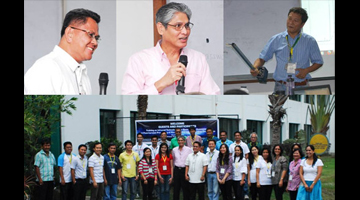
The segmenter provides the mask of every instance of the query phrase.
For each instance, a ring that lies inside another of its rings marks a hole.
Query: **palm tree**
[[[138,95],[137,103],[138,113],[138,119],[141,120],[145,120],[146,118],[147,112],[146,112],[148,104],[148,95]]]
[[[308,108],[310,115],[310,120],[312,128],[312,134],[317,133],[321,133],[325,135],[329,128],[329,124],[331,115],[334,110],[335,106],[335,96],[323,95],[315,95],[317,96],[316,100],[316,104],[315,105],[314,98],[316,96],[310,96],[310,105]]]
[[[273,120],[272,122],[271,120],[272,126],[272,139],[271,143],[272,145],[276,144],[280,144],[280,136],[281,120],[286,114],[286,110],[282,107],[288,97],[288,95],[279,95],[271,94],[273,95],[269,95],[268,97],[271,103],[271,105],[267,105],[270,107],[270,110],[268,111],[271,116]]]

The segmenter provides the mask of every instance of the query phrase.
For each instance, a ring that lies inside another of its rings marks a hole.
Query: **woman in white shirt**
[[[243,189],[243,187],[245,183],[245,177],[247,173],[247,165],[246,160],[243,154],[243,150],[241,146],[240,145],[236,145],[238,146],[235,146],[234,151],[233,166],[233,188],[235,195],[235,199],[238,200],[244,200]]]
[[[262,155],[263,159],[259,159],[258,168],[257,166],[256,173],[257,187],[259,190],[259,199],[262,200],[270,200],[271,198],[271,194],[273,186],[271,177],[272,177],[271,169],[272,163],[271,151],[269,146],[264,146],[262,151]],[[257,198],[253,198],[251,199],[255,199]]]
[[[250,187],[250,191],[252,199],[256,199],[257,194],[259,193],[258,189],[256,185],[257,181],[256,180],[256,168],[258,168],[258,164],[260,159],[263,159],[261,155],[259,155],[259,148],[256,146],[252,146],[250,149],[250,151],[249,158],[247,162],[248,174],[248,184]]]
[[[306,155],[305,159],[301,161],[300,168],[300,173],[301,183],[298,190],[297,200],[322,200],[322,193],[320,176],[321,176],[323,166],[323,162],[318,158],[314,151],[315,149],[313,145],[308,145],[306,148]]]

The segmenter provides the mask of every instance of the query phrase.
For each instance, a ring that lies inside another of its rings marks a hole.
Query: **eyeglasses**
[[[95,35],[95,33],[92,33],[87,30],[81,29],[74,27],[71,26],[70,28],[77,30],[83,31],[83,32],[87,33],[90,38],[93,39],[95,39],[98,43],[101,39],[100,38],[100,35]]]
[[[173,25],[168,23],[165,25],[169,25],[175,28],[176,31],[181,31],[185,26],[186,30],[188,30],[192,28],[194,24],[190,22],[189,22],[185,24],[180,23],[175,25]]]

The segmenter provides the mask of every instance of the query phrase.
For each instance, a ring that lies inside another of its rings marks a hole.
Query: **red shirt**
[[[171,175],[171,171],[170,160],[173,160],[172,154],[169,154],[169,159],[167,156],[163,157],[161,156],[160,158],[160,154],[158,154],[155,156],[155,160],[157,160],[159,165],[158,167],[161,175]],[[164,167],[165,166],[167,167]],[[167,170],[164,170],[165,169]]]

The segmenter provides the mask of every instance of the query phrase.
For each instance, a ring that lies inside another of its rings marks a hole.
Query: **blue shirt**
[[[288,75],[285,66],[289,62],[290,52],[286,38],[288,34],[287,30],[273,36],[268,42],[258,57],[266,61],[270,60],[275,53],[277,63],[273,76],[276,81],[286,81]],[[323,60],[321,55],[320,50],[316,41],[313,37],[305,33],[301,33],[301,37],[295,46],[293,51],[292,62],[297,64],[296,68],[307,68],[310,66],[310,62],[312,63],[323,64]],[[293,75],[295,82],[301,82],[307,79],[311,79],[311,75],[308,73],[304,79],[300,79]],[[289,36],[288,37],[289,44],[292,46],[300,35],[299,33],[294,39]],[[299,73],[299,71],[295,71],[295,75]]]
[[[220,148],[221,144],[222,144],[224,143],[220,140],[219,139],[216,143],[216,150],[220,150]],[[225,143],[228,147],[234,142],[228,139],[226,139]]]
[[[204,138],[203,139],[202,144],[204,147],[204,154],[208,153],[207,152],[208,142],[208,138],[206,137]],[[213,136],[212,139],[215,140],[215,144],[218,140],[220,140],[218,137],[214,136]]]
[[[109,185],[118,184],[119,180],[118,179],[118,169],[122,169],[119,158],[116,156],[110,158],[109,154],[105,154],[104,157],[104,167],[105,175],[107,180],[107,184]]]
[[[76,157],[76,155],[72,153],[69,155],[64,152],[58,157],[58,167],[62,167],[64,179],[65,179],[65,183],[67,183],[72,182],[71,171],[71,164],[73,160],[74,157]],[[61,183],[61,177],[59,174],[59,180]]]
[[[49,151],[49,155],[46,155],[45,151],[42,148],[35,156],[35,160],[34,165],[40,168],[40,175],[42,180],[45,181],[53,181],[54,172],[54,168],[56,165],[56,160],[53,154]],[[36,177],[36,181],[39,181],[37,175]]]

